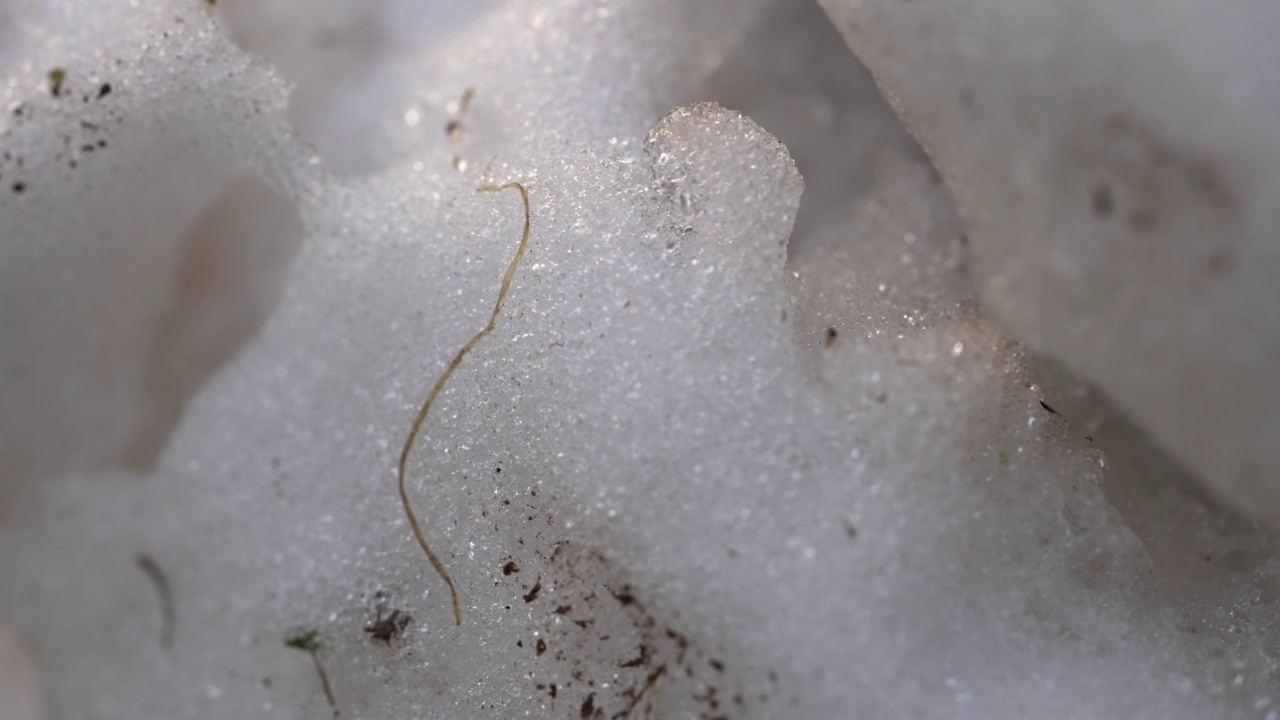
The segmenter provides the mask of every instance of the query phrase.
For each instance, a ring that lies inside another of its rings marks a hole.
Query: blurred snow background
[[[312,630],[343,717],[1276,717],[1280,712],[1280,544],[1239,512],[1275,519],[1270,295],[1275,132],[1260,59],[1234,47],[1230,31],[1271,17],[1245,4],[1183,55],[1169,27],[1194,27],[1205,15],[1179,6],[1115,18],[1091,5],[1067,22],[1041,4],[885,5],[803,2],[646,0],[459,3],[176,1],[131,4],[11,3],[0,9],[0,339],[0,708],[6,718],[323,717],[332,713],[310,658],[282,642],[292,630]],[[413,541],[395,493],[395,459],[418,404],[458,347],[483,326],[523,224],[518,194],[475,194],[479,183],[522,180],[532,197],[532,243],[495,330],[461,365],[432,412],[411,462],[410,495],[463,600],[463,625],[455,628],[445,588]],[[1094,229],[1099,202],[1123,219],[1144,206],[1118,184],[1100,201],[1088,177],[1059,174],[1082,157],[1110,157],[1117,176],[1177,194],[1220,149],[1232,159],[1211,173],[1244,219],[1232,224],[1194,207],[1131,232]],[[1105,54],[1118,69],[1099,97],[1128,93],[1171,56],[1206,74],[1184,106],[1134,93],[1130,132],[1115,142],[1037,120],[1102,114],[1101,101],[1066,91],[1096,85]],[[1234,243],[1230,272],[1202,281],[1180,272],[1206,240]],[[1063,305],[1061,277],[1127,287],[1124,296]],[[386,644],[366,629],[395,610],[413,619]],[[1164,241],[1168,264],[1131,244]],[[881,93],[895,104],[935,164],[907,133]],[[1017,160],[1063,132],[1070,143]]]

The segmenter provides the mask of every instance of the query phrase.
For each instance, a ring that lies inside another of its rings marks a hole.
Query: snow
[[[43,8],[39,39],[4,64],[0,214],[0,464],[0,629],[0,688],[31,686],[20,656],[36,666],[47,718],[324,717],[333,714],[311,654],[284,641],[310,632],[341,717],[1265,717],[1279,701],[1280,548],[1275,537],[1202,490],[1200,465],[1160,448],[1168,440],[1103,377],[1080,379],[1081,357],[1030,334],[1033,350],[999,328],[1020,329],[983,274],[1004,251],[984,218],[972,216],[933,135],[919,135],[945,185],[816,4],[530,0],[463,14],[444,5],[327,3],[309,16],[301,5],[171,2],[130,9],[77,2]],[[417,410],[457,352],[486,325],[525,225],[519,192],[477,193],[477,187],[519,181],[529,189],[530,240],[495,325],[449,376],[410,454],[406,489],[426,537],[458,590],[463,622],[455,624],[447,587],[414,540],[396,490],[396,464]],[[1,711],[40,718],[18,694]],[[51,93],[49,69],[64,68],[65,93]],[[965,175],[971,193],[1003,187]]]

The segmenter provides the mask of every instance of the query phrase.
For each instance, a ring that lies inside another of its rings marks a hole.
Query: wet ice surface
[[[343,717],[1071,717],[1266,717],[1275,702],[1280,567],[1275,539],[1207,501],[1185,474],[1091,388],[989,326],[967,276],[970,242],[943,188],[816,7],[750,9],[728,3],[522,3],[463,27],[441,45],[373,64],[387,86],[338,173],[287,126],[285,90],[266,67],[233,50],[204,9],[177,3],[104,20],[84,55],[39,57],[6,91],[59,123],[5,117],[5,142],[25,151],[23,194],[5,193],[4,463],[26,474],[6,483],[0,559],[2,617],[35,653],[50,717],[324,717],[330,710],[310,658],[282,642],[294,630],[318,630],[321,658]],[[476,194],[479,183],[522,180],[532,199],[531,243],[496,328],[463,362],[436,403],[410,462],[410,493],[429,541],[459,587],[464,624],[455,628],[446,589],[413,541],[395,493],[395,461],[416,408],[456,350],[484,325],[523,225],[518,193]],[[108,146],[68,168],[61,134],[106,106],[80,95],[107,80],[119,115]],[[413,619],[381,643],[366,629],[395,610]],[[309,116],[320,148],[342,112],[328,107]],[[43,67],[66,66],[71,99],[51,96]],[[165,594],[173,596],[172,647],[166,647]],[[761,72],[759,55],[776,58],[776,76]],[[143,570],[142,552],[162,570],[160,581]]]

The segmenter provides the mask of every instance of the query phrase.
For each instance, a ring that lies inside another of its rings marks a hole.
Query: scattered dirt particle
[[[1059,416],[1059,413],[1044,401],[1042,400],[1038,402],[1042,408],[1046,411],[1055,416]]]
[[[1114,198],[1109,187],[1105,185],[1101,185],[1094,189],[1091,198],[1093,214],[1097,217],[1103,219],[1110,218],[1114,211]]]
[[[402,635],[404,631],[412,621],[412,616],[397,609],[393,609],[385,618],[379,608],[375,620],[364,628],[365,632],[369,634],[372,640],[387,645]]]
[[[580,708],[580,718],[586,720],[595,716],[595,708],[594,704],[595,694],[591,692],[584,700]]]
[[[836,328],[832,327],[827,327],[824,334],[824,345],[827,347],[831,347],[834,343],[838,336],[838,332]]]
[[[649,648],[643,643],[639,645],[637,657],[625,662],[620,663],[620,667],[627,668],[639,667],[646,664],[649,659]]]
[[[668,628],[666,631],[666,635],[670,638],[675,641],[679,649],[682,653],[689,648],[690,644],[688,638],[674,629]]]
[[[536,600],[542,588],[539,576],[535,583],[528,593],[522,596],[525,603],[530,603]]]
[[[11,187],[13,194],[22,194],[26,189],[26,184],[22,182],[15,182]]]
[[[857,539],[858,534],[858,530],[852,520],[846,517],[842,518],[842,522],[846,536],[851,540]]]
[[[517,564],[513,561],[507,561],[502,567],[502,572],[504,576],[508,576],[514,573],[518,573],[520,570]]]
[[[539,638],[536,642],[535,646],[535,650],[536,656],[541,656],[546,652],[547,648],[547,644],[543,638]]]
[[[450,140],[453,152],[453,164],[457,170],[466,170],[466,163],[463,157],[466,144],[466,129],[464,121],[475,94],[475,88],[466,88],[459,102],[457,114],[445,123],[445,134]]]
[[[109,95],[112,91],[112,86],[108,83],[102,83],[99,88],[98,94],[98,98],[100,99]]]

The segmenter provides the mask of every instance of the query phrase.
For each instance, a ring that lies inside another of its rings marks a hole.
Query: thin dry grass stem
[[[401,501],[415,538],[434,569],[448,587],[456,624],[461,625],[460,604],[455,584],[438,556],[431,550],[407,495],[406,486],[406,466],[416,440],[435,400],[449,379],[465,357],[478,343],[493,331],[518,267],[527,252],[531,223],[531,213],[527,188],[521,182],[511,182],[501,185],[485,185],[478,188],[477,192],[498,192],[513,188],[519,190],[524,206],[524,225],[521,240],[503,278],[494,308],[486,326],[474,336],[459,350],[443,373],[438,378],[416,416],[403,446],[398,465],[398,488]]]

